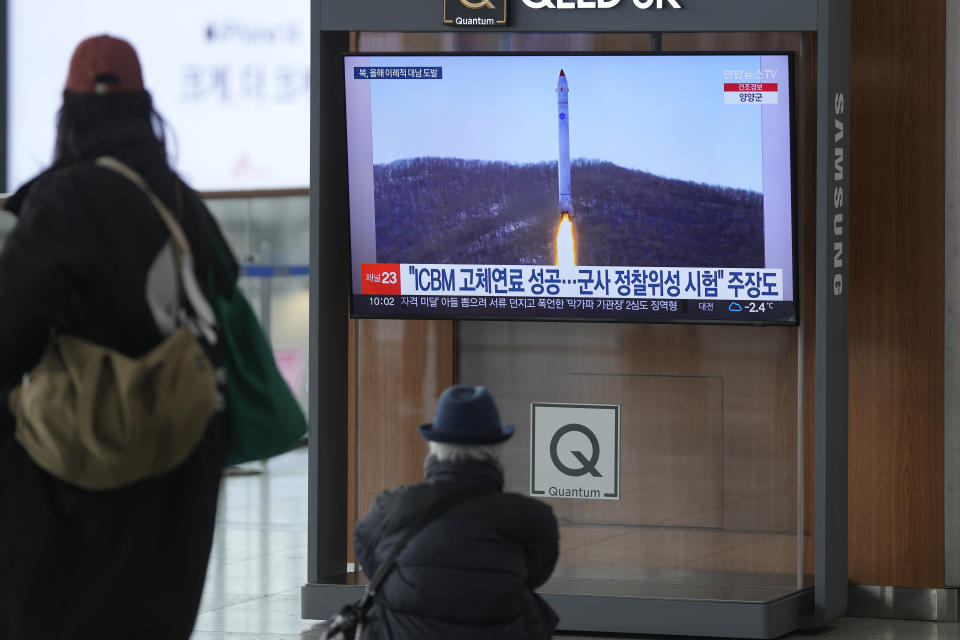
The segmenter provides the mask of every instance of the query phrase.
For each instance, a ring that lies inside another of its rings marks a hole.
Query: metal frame
[[[923,620],[939,622],[957,622],[960,608],[960,595],[956,588],[916,588],[851,584],[848,591],[849,597],[847,616],[909,620]]]
[[[851,20],[849,0],[821,0],[818,10],[818,25],[816,211],[815,477],[815,610],[805,625],[817,627],[844,614],[847,607],[848,572],[847,568],[848,362],[849,221],[850,149],[850,36]]]
[[[312,11],[311,74],[311,108],[310,229],[323,231],[310,233],[310,291],[309,424],[309,530],[308,583],[319,583],[322,579],[344,573],[347,559],[347,515],[348,333],[347,251],[342,240],[347,236],[345,219],[346,185],[344,102],[340,53],[348,48],[348,34],[344,32],[321,32],[319,19],[322,12]],[[315,616],[314,610],[307,608],[304,596],[303,615],[307,618]]]
[[[960,9],[955,2],[946,2],[946,90],[945,135],[946,158],[945,175],[945,309],[944,328],[945,332],[944,385],[944,442],[945,586],[950,587],[960,586],[960,397],[954,392],[960,384],[960,253],[960,147],[960,55]]]
[[[818,33],[816,202],[815,531],[816,538],[815,587],[772,602],[660,599],[581,595],[546,595],[547,600],[560,612],[561,628],[570,630],[773,638],[800,627],[815,628],[843,615],[847,607],[847,414],[849,246],[850,0],[681,0],[682,10],[638,10],[627,0],[610,10],[533,10],[514,0],[511,6],[510,26],[491,29],[458,29],[454,31],[585,32],[810,31]],[[302,617],[320,620],[358,597],[361,587],[354,576],[346,574],[347,488],[347,360],[348,306],[344,212],[346,203],[344,98],[339,54],[347,51],[350,31],[443,32],[439,2],[399,3],[392,0],[328,0],[315,4],[312,14],[311,175],[311,229],[325,231],[311,234],[310,317],[310,386],[309,555],[308,582],[301,590]],[[834,200],[840,188],[843,201]]]

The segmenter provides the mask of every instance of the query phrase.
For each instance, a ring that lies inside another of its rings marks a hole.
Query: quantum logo
[[[606,9],[613,8],[619,5],[622,0],[522,0],[525,5],[533,9]],[[643,10],[652,8],[661,9],[666,8],[683,9],[677,0],[633,0],[634,7]]]
[[[620,405],[591,405],[533,402],[531,406],[530,449],[530,495],[562,498],[619,499]]]
[[[473,27],[482,26],[490,27],[505,26],[507,22],[507,8],[508,0],[443,0],[443,24],[450,26],[469,26]]]
[[[551,440],[550,447],[550,454],[552,462],[559,471],[568,476],[577,477],[590,474],[596,477],[603,477],[596,467],[601,453],[599,441],[595,433],[582,424],[571,423],[564,426],[557,431]],[[568,433],[579,433],[587,437],[591,447],[591,453],[589,460],[580,450],[574,450],[570,453],[578,462],[580,466],[573,468],[566,465],[560,459],[558,449],[561,439]]]

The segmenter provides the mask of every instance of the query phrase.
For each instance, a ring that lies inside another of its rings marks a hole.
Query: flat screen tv
[[[353,316],[387,318],[540,319],[769,324],[798,323],[793,153],[793,72],[791,54],[721,54],[393,55],[346,55],[344,61]]]

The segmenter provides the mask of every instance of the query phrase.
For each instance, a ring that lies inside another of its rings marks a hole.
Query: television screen
[[[130,40],[139,53],[146,88],[152,92],[155,106],[168,124],[167,148],[170,161],[191,185],[200,191],[305,188],[309,185],[309,117],[310,3],[305,0],[277,0],[268,3],[252,0],[167,0],[161,4],[125,0],[7,0],[7,51],[8,91],[0,100],[7,101],[7,162],[6,189],[12,191],[52,162],[58,112],[71,55],[78,42],[89,36],[107,33]]]
[[[792,138],[792,57],[788,54],[347,55],[344,59],[352,274],[352,314],[357,317],[482,318],[793,324],[797,323]]]

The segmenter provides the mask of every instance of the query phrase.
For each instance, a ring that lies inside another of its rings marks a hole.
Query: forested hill
[[[559,221],[556,162],[520,165],[446,158],[419,158],[378,165],[374,168],[378,263],[554,264],[554,235]],[[578,265],[762,267],[764,263],[763,203],[761,193],[668,179],[602,162],[578,160],[572,164],[571,175]]]

